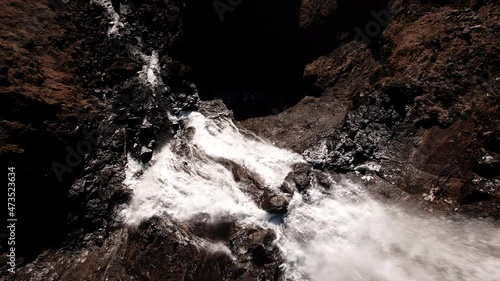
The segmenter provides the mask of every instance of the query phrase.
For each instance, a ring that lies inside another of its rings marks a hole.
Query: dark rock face
[[[283,191],[292,194],[296,190],[300,191],[304,191],[308,187],[310,186],[311,180],[311,169],[309,165],[305,164],[294,164],[293,171],[288,174],[282,187]]]
[[[78,137],[92,131],[93,146],[81,159],[79,169],[73,172],[71,177],[64,177],[65,183],[72,186],[57,200],[68,204],[61,214],[65,218],[58,227],[64,228],[62,235],[62,250],[46,250],[34,264],[42,264],[47,270],[36,273],[30,270],[33,263],[20,270],[17,278],[28,280],[50,280],[55,278],[69,280],[85,278],[98,279],[112,276],[125,280],[142,279],[165,280],[277,280],[281,274],[279,268],[282,258],[273,242],[274,234],[265,229],[248,229],[232,222],[226,234],[222,236],[220,226],[213,226],[214,234],[207,240],[199,238],[207,235],[194,234],[184,225],[173,222],[166,218],[154,218],[145,222],[135,230],[125,230],[118,219],[117,210],[130,199],[130,191],[122,186],[127,153],[147,164],[157,148],[171,137],[179,127],[169,119],[169,114],[175,115],[181,111],[197,109],[197,87],[189,81],[190,71],[189,67],[171,58],[168,50],[176,45],[183,5],[179,3],[158,1],[133,3],[133,10],[126,16],[127,24],[118,37],[108,37],[107,18],[102,7],[86,2],[74,1],[58,11],[58,19],[68,34],[61,39],[61,44],[74,47],[72,72],[81,79],[76,81],[86,95],[100,108],[91,121],[83,120],[75,122],[79,132],[72,146],[77,147],[84,137]],[[154,55],[157,51],[159,68],[154,70],[165,87],[149,86],[138,72]],[[90,251],[83,266],[73,259],[83,251]],[[284,203],[271,196],[271,205],[278,211],[282,211]],[[44,110],[50,119],[61,110],[56,105],[54,110]],[[158,260],[166,261],[161,268],[156,265]],[[137,33],[143,37],[140,44],[136,39]],[[231,253],[239,255],[235,261],[230,257]],[[135,47],[143,56],[131,51]],[[29,116],[10,111],[20,117]],[[183,245],[182,239],[192,242]],[[222,246],[213,246],[219,240]],[[47,105],[33,103],[35,107]],[[19,111],[28,109],[24,105]],[[163,14],[157,10],[169,11]]]
[[[235,169],[232,176],[247,187],[245,191],[264,209],[280,217],[286,215],[291,196],[295,191],[304,192],[313,180],[328,189],[331,180],[323,171],[373,174],[386,184],[405,191],[422,201],[422,195],[432,192],[435,200],[423,204],[427,207],[500,219],[499,131],[498,62],[498,5],[491,0],[472,4],[467,1],[391,1],[393,6],[387,7],[389,1],[244,1],[220,20],[212,1],[128,1],[130,11],[122,16],[124,24],[117,36],[108,36],[109,19],[102,6],[79,0],[53,9],[26,1],[4,3],[7,22],[1,22],[2,31],[26,28],[18,37],[11,32],[1,32],[0,91],[0,154],[7,163],[19,167],[20,185],[28,187],[18,198],[33,205],[20,207],[23,224],[18,231],[21,246],[19,272],[12,280],[101,280],[106,277],[124,280],[283,280],[280,265],[284,258],[273,242],[276,234],[271,230],[241,225],[233,218],[223,218],[215,222],[201,214],[186,225],[166,217],[149,219],[136,228],[124,228],[116,212],[130,199],[130,191],[122,186],[127,154],[147,164],[156,152],[180,127],[168,114],[199,108],[198,91],[203,99],[221,98],[238,119],[259,116],[239,123],[284,146],[303,154],[310,164],[296,165],[281,188],[287,196],[266,192],[258,176]],[[81,160],[59,180],[52,164],[58,162],[68,166],[68,147],[75,151],[88,137],[89,131],[95,139],[91,149],[77,156]],[[391,11],[391,20],[366,42],[357,41],[356,27],[363,29],[374,19],[372,12]],[[156,54],[158,59],[157,77],[164,86],[154,87],[138,74]],[[116,11],[123,4],[113,1]]]
[[[106,241],[101,246],[92,248],[85,252],[76,252],[72,254],[54,251],[44,253],[41,257],[44,261],[44,270],[34,270],[34,265],[30,264],[17,275],[18,280],[44,280],[58,278],[64,280],[78,280],[83,276],[91,280],[99,280],[103,278],[126,280],[242,280],[278,280],[279,272],[278,264],[282,259],[279,253],[272,244],[273,234],[267,230],[257,229],[246,229],[232,224],[229,236],[224,238],[228,245],[217,244],[213,241],[196,237],[185,225],[177,223],[166,218],[153,217],[134,229],[113,231],[108,233]],[[237,256],[231,256],[230,247]]]
[[[473,6],[463,2],[450,4],[393,1],[389,10],[392,14],[390,23],[376,36],[370,38],[369,45],[351,40],[352,33],[336,39],[338,45],[325,55],[312,58],[305,68],[305,76],[310,77],[311,91],[322,94],[277,116],[242,122],[244,126],[257,131],[281,145],[303,153],[306,159],[316,168],[344,172],[369,173],[380,177],[386,182],[414,195],[421,200],[433,186],[439,186],[435,199],[426,208],[453,211],[496,218],[500,216],[496,177],[490,172],[483,173],[494,163],[481,165],[475,161],[485,155],[484,149],[494,154],[498,118],[498,78],[494,75],[499,69],[490,62],[498,61],[498,47],[491,43],[497,41],[492,34],[497,28],[491,19],[497,16],[497,5],[489,2]],[[299,112],[304,116],[315,116],[320,124],[321,120],[315,113],[316,109],[332,116],[337,112],[318,106],[323,103],[336,105],[346,109],[342,121],[328,128],[307,124],[308,128],[316,132],[317,137],[298,141],[287,141],[279,127],[286,126],[299,130],[294,122],[287,121],[291,115]],[[479,205],[481,201],[467,200],[467,206],[461,203],[474,190],[486,190],[489,195],[480,198],[489,200],[487,204]],[[333,13],[341,7],[325,1],[325,13]],[[304,9],[310,13],[320,6],[308,1]],[[489,178],[475,179],[475,171],[481,173]],[[306,150],[295,150],[299,146]]]
[[[500,153],[500,129],[498,129],[495,131],[490,133],[490,135],[486,138],[484,147],[488,150],[496,153]]]
[[[71,55],[76,46],[65,43],[64,29],[57,23],[55,13],[42,2],[32,3],[28,1],[2,1],[2,18],[0,22],[0,118],[0,168],[15,167],[17,176],[17,195],[18,241],[17,253],[21,261],[34,259],[43,248],[57,246],[64,236],[68,204],[66,196],[71,184],[77,177],[83,166],[68,167],[66,163],[68,149],[77,149],[77,144],[86,138],[81,130],[90,123],[97,121],[95,117],[98,106],[85,96],[74,82],[75,78]],[[71,172],[64,173],[62,181],[58,179],[52,167],[53,162],[64,163]],[[2,237],[0,243],[3,247],[5,244]],[[0,232],[4,232],[4,226]]]
[[[471,211],[477,211],[481,202],[494,202],[496,198],[500,192],[500,186],[499,188],[500,179],[498,178],[489,179],[478,176],[475,176],[471,182],[462,186],[461,191],[461,195],[460,202],[466,210]]]
[[[487,178],[496,177],[500,176],[500,155],[492,153],[489,153],[482,156],[474,162],[473,171],[475,172],[479,175]]]
[[[31,260],[45,247],[63,244],[70,248],[91,245],[102,245],[110,228],[116,227],[115,208],[128,200],[129,192],[122,187],[123,171],[127,152],[147,163],[151,157],[154,149],[176,131],[167,117],[168,113],[197,108],[197,89],[185,79],[185,67],[169,58],[167,53],[161,53],[159,76],[169,87],[154,95],[152,89],[137,77],[146,61],[129,50],[129,46],[136,46],[137,41],[132,34],[124,34],[120,39],[107,37],[107,18],[101,6],[83,1],[74,1],[58,10],[57,15],[41,4],[35,5],[36,12],[22,8],[27,4],[20,0],[19,5],[6,5],[10,21],[1,24],[19,24],[7,28],[29,28],[26,33],[34,38],[1,38],[9,47],[2,57],[4,84],[13,88],[1,90],[2,108],[1,152],[6,164],[21,167],[18,172],[26,179],[18,182],[29,188],[18,193],[20,216],[24,222],[20,225],[19,254]],[[149,55],[163,46],[157,29],[154,25],[149,28],[132,23],[131,29],[136,35],[139,28],[146,38],[141,51]],[[141,22],[149,6],[140,4],[131,18]],[[37,238],[33,237],[42,224],[51,231]],[[179,9],[165,9],[172,13],[169,17],[179,17]],[[43,22],[32,16],[36,14],[44,18]],[[16,16],[28,22],[16,22]],[[89,131],[93,140],[88,143]],[[176,28],[172,21],[170,28]],[[86,151],[80,154],[80,148]]]
[[[145,279],[160,280],[178,280],[182,279],[189,280],[223,280],[241,275],[241,269],[235,264],[227,253],[219,249],[213,248],[208,244],[204,245],[202,241],[196,243],[195,238],[181,225],[177,225],[167,220],[158,218],[153,218],[143,223],[136,231],[131,232],[129,238],[130,246],[124,256],[126,263],[122,265],[124,269],[136,271],[138,273],[128,276]],[[180,235],[184,241],[191,241],[188,243],[179,241]],[[147,247],[145,252],[141,247]],[[160,266],[159,260],[163,261]]]
[[[99,134],[99,141],[94,153],[88,160],[85,170],[80,174],[80,179],[73,185],[70,197],[72,203],[69,228],[72,236],[80,237],[84,235],[105,238],[108,227],[115,227],[117,223],[113,218],[117,207],[127,201],[129,193],[122,185],[123,171],[127,153],[146,164],[151,159],[156,148],[171,137],[177,128],[169,119],[168,114],[176,114],[182,110],[192,110],[197,108],[197,88],[185,79],[188,71],[185,66],[171,59],[164,43],[172,39],[175,34],[162,37],[164,24],[168,17],[180,17],[178,3],[167,4],[161,1],[153,3],[135,3],[133,9],[125,15],[126,23],[116,36],[108,36],[108,26],[101,24],[109,20],[102,7],[96,4],[83,3],[77,2],[71,3],[60,12],[61,21],[74,22],[83,32],[78,34],[82,39],[81,56],[75,57],[77,72],[81,78],[80,83],[90,96],[95,97],[106,110],[102,115],[103,121],[91,127]],[[149,75],[147,71],[153,71],[159,84],[149,84],[149,78],[140,75]],[[153,6],[170,12],[151,18]],[[166,30],[176,30],[175,19]],[[154,59],[158,59],[158,68],[150,64]],[[88,239],[88,243],[103,243],[96,239]],[[145,66],[149,67],[144,74],[140,72]],[[71,37],[67,39],[76,41],[81,39]],[[68,26],[68,30],[73,30],[74,26]],[[137,35],[142,37],[138,44]]]
[[[234,116],[238,119],[271,114],[275,111],[295,103],[302,98],[302,79],[303,65],[298,38],[298,24],[300,1],[279,0],[270,2],[265,0],[249,1],[235,1],[231,3],[241,3],[221,14],[214,7],[214,1],[202,0],[200,1],[187,1],[183,21],[183,35],[178,44],[172,48],[173,55],[191,66],[202,98],[221,97],[227,106],[234,111]]]

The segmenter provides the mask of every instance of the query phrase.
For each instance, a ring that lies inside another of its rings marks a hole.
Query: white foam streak
[[[266,218],[267,213],[257,207],[250,197],[245,194],[229,169],[216,161],[216,157],[234,161],[257,173],[265,173],[267,183],[281,183],[290,170],[289,165],[296,156],[288,151],[281,150],[262,141],[246,138],[238,132],[232,123],[226,120],[219,125],[213,120],[208,119],[199,113],[194,112],[188,114],[183,118],[186,126],[195,130],[192,140],[186,149],[182,149],[183,142],[174,142],[163,149],[156,157],[153,164],[140,179],[128,177],[127,184],[134,188],[134,197],[130,206],[125,212],[126,220],[131,224],[136,224],[145,219],[155,215],[167,214],[179,220],[186,220],[199,213],[206,213],[214,217],[225,215],[235,215],[244,220],[248,219],[254,222],[261,221]]]
[[[150,57],[141,53],[139,54],[145,63],[142,69],[139,73],[139,77],[143,83],[149,85],[154,89],[160,86],[164,86],[162,81],[159,75],[161,71],[159,62],[158,53],[157,51],[153,51]]]
[[[289,278],[297,280],[331,281],[368,280],[385,280],[389,281],[412,280],[438,281],[445,280],[487,280],[491,281],[500,280],[500,233],[497,228],[486,223],[474,222],[455,222],[431,218],[421,218],[407,214],[398,209],[384,206],[357,192],[360,199],[357,203],[345,197],[332,194],[325,194],[313,189],[311,193],[313,204],[307,204],[298,197],[294,198],[289,213],[281,230],[282,234],[279,243],[286,257]],[[353,184],[345,183],[334,187],[338,190],[351,190],[356,188]]]
[[[172,147],[168,146],[157,157],[156,162],[140,180],[128,182],[134,187],[134,197],[131,207],[127,212],[127,219],[130,223],[135,224],[154,215],[167,214],[179,220],[186,220],[199,213],[207,213],[214,217],[226,214],[236,215],[243,219],[249,216],[264,218],[265,212],[261,210],[246,196],[238,189],[238,185],[234,180],[232,175],[223,165],[207,160],[194,162],[190,159],[176,154],[172,152]]]
[[[216,122],[203,116],[199,113],[191,113],[188,120],[188,125],[196,130],[192,142],[195,145],[211,156],[231,160],[251,171],[258,173],[269,187],[276,187],[282,184],[285,177],[291,170],[291,164],[305,161],[297,154],[275,147],[254,136],[243,135],[234,124],[228,120],[223,120],[223,122]]]

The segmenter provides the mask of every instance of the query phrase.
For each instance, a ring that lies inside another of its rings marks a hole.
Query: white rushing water
[[[159,87],[165,87],[159,75],[160,71],[161,73],[158,55],[157,51],[152,52],[151,56],[144,55],[144,54],[134,48],[133,53],[138,54],[145,63],[142,69],[139,73],[140,82],[141,81],[147,85],[155,89]]]
[[[269,222],[271,216],[257,205],[249,195],[248,186],[236,180],[229,162],[249,172],[263,187],[279,193],[278,187],[291,169],[291,164],[305,161],[300,155],[278,148],[250,134],[242,132],[229,120],[224,118],[207,118],[199,113],[193,112],[181,117],[184,127],[175,140],[162,149],[154,158],[150,167],[139,173],[144,167],[130,158],[126,182],[134,191],[133,199],[123,214],[127,223],[133,226],[154,215],[167,216],[180,221],[186,221],[200,213],[208,214],[213,220],[229,215],[238,219],[240,224],[253,224],[272,229],[277,233],[277,243],[286,260],[284,266],[287,280],[337,281],[422,281],[500,281],[500,229],[485,222],[475,221],[455,221],[410,215],[397,208],[384,205],[370,198],[362,187],[346,181],[332,184],[328,191],[314,185],[304,194],[295,193],[283,223],[278,225]],[[135,47],[131,47],[131,53],[141,58],[145,64],[139,75],[140,81],[155,90],[166,87],[159,77],[160,71],[158,53],[154,52],[149,56],[142,53]],[[114,10],[110,0],[91,0],[102,6],[109,17],[108,35],[118,37],[126,28],[119,13]],[[206,246],[208,250],[224,252],[231,256],[230,249],[219,241],[212,242],[200,238],[190,243]],[[320,148],[309,156],[326,161],[324,148]],[[126,12],[127,7],[121,5],[122,12]]]
[[[386,207],[364,195],[360,187],[347,182],[332,187],[338,191],[331,195],[326,195],[314,190],[310,192],[312,196],[312,204],[303,203],[299,195],[292,203],[289,214],[283,227],[283,237],[279,244],[293,269],[291,273],[296,280],[307,280],[306,275],[312,280],[388,280],[392,281],[409,280],[491,280],[500,280],[500,233],[498,227],[479,222],[454,222],[429,217],[423,218],[410,215],[396,208]]]
[[[154,163],[140,179],[129,178],[126,182],[134,188],[135,196],[129,209],[126,213],[127,221],[132,224],[137,224],[143,219],[159,213],[165,213],[181,220],[186,220],[198,213],[204,212],[214,217],[226,214],[235,215],[253,222],[265,220],[267,213],[258,208],[251,198],[246,195],[240,188],[244,188],[235,179],[230,169],[222,164],[217,159],[229,160],[244,168],[261,176],[262,182],[270,189],[276,190],[290,170],[290,164],[303,161],[299,155],[277,148],[260,140],[253,136],[246,136],[240,133],[233,123],[226,119],[221,119],[217,122],[206,118],[199,113],[191,112],[182,118],[186,127],[195,131],[188,141],[183,134],[179,136],[179,141],[169,144],[153,159]]]
[[[413,280],[438,281],[447,280],[500,281],[500,232],[498,227],[479,221],[455,221],[407,214],[398,208],[386,206],[370,198],[363,188],[348,181],[333,184],[329,190],[313,185],[308,191],[308,200],[303,200],[302,195],[296,192],[283,223],[276,225],[268,222],[269,214],[259,208],[222,160],[229,161],[257,175],[266,188],[279,192],[277,188],[291,169],[292,163],[305,162],[300,155],[278,148],[250,134],[242,132],[227,118],[207,118],[199,113],[191,112],[181,117],[184,128],[173,141],[154,157],[152,165],[139,176],[131,176],[141,167],[131,159],[126,183],[135,191],[132,201],[124,213],[124,218],[132,226],[154,215],[167,215],[179,221],[186,221],[198,213],[209,214],[212,219],[226,215],[236,216],[241,223],[255,224],[274,229],[278,235],[277,243],[286,260],[284,265],[286,277],[291,280],[338,281],[359,280],[383,280],[392,281]]]

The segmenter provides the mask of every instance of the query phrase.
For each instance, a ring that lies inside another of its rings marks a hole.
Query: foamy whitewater
[[[500,281],[500,233],[499,228],[485,222],[475,221],[455,221],[410,215],[397,208],[383,205],[370,198],[363,188],[348,181],[335,183],[327,190],[314,184],[305,194],[295,193],[283,222],[277,225],[270,222],[272,216],[260,208],[245,191],[248,187],[236,181],[232,172],[224,163],[228,161],[249,172],[257,175],[264,186],[276,193],[281,192],[278,188],[291,170],[292,163],[305,162],[302,156],[276,147],[247,132],[240,131],[229,119],[222,117],[206,117],[195,111],[179,117],[184,127],[173,141],[155,155],[149,167],[143,167],[133,159],[129,159],[126,183],[135,191],[132,200],[123,213],[124,220],[131,226],[136,226],[142,221],[153,216],[168,216],[173,219],[186,222],[198,213],[208,214],[213,219],[229,215],[238,219],[240,224],[254,224],[274,230],[278,237],[276,241],[286,260],[284,265],[286,280],[344,281]],[[131,54],[140,56],[145,65],[138,75],[141,81],[155,91],[164,86],[158,76],[160,71],[158,53],[154,52],[149,56],[141,53],[138,48],[131,47]],[[110,19],[108,35],[117,37],[126,28],[119,13],[115,12],[109,0],[91,0],[103,6]],[[206,247],[209,251],[217,251],[232,255],[230,249],[220,242],[197,238],[188,242]],[[320,155],[313,155],[317,160],[323,157],[319,148]]]
[[[269,214],[259,208],[236,181],[230,170],[221,164],[221,159],[229,160],[261,177],[267,188],[279,192],[278,187],[291,169],[292,163],[305,162],[300,155],[278,148],[248,133],[243,133],[228,119],[220,117],[208,118],[197,112],[185,113],[180,119],[184,127],[172,142],[154,157],[152,166],[148,167],[141,176],[132,176],[142,167],[131,159],[126,183],[134,190],[133,200],[124,212],[124,218],[132,226],[154,215],[169,216],[180,221],[186,221],[198,213],[208,214],[213,218],[229,214],[235,216],[243,223],[255,224],[274,229],[278,235],[277,243],[287,261],[284,265],[286,277],[292,280],[338,281],[357,280],[386,280],[390,281],[417,280],[434,281],[450,280],[500,281],[500,233],[499,228],[481,221],[455,221],[410,215],[394,207],[385,206],[369,197],[363,188],[348,181],[333,184],[329,190],[314,185],[309,190],[307,204],[300,193],[295,193],[283,223],[278,225],[269,222]]]

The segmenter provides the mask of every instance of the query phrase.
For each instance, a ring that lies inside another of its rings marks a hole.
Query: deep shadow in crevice
[[[221,97],[229,108],[233,109],[236,118],[240,119],[271,114],[299,101],[304,95],[302,80],[304,65],[298,39],[298,23],[300,0],[279,0],[275,1],[257,0],[244,0],[231,11],[224,12],[222,21],[214,7],[212,0],[191,0],[186,2],[186,9],[183,20],[184,26],[184,38],[178,49],[171,52],[173,56],[191,66],[202,99]],[[220,0],[225,4],[229,1]]]
[[[379,13],[387,10],[390,0],[359,0],[355,1],[343,0],[337,1],[337,7],[334,12],[321,21],[300,32],[300,40],[306,60],[310,61],[320,56],[328,54],[331,50],[337,47],[342,43],[348,42],[354,40],[363,40],[363,36],[357,36],[356,28],[365,31],[366,27],[370,22],[375,21],[380,26],[380,32],[375,36],[368,36],[368,44],[370,49],[377,48],[377,43],[379,38],[386,26],[377,22],[372,13]]]
[[[325,19],[304,29],[299,26],[301,6],[301,0],[279,0],[273,1],[259,0],[221,1],[205,0],[188,0],[183,18],[184,30],[180,43],[170,50],[174,58],[188,64],[191,68],[202,99],[221,98],[228,107],[233,110],[236,119],[243,119],[277,113],[295,104],[305,96],[319,96],[321,93],[313,89],[314,77],[303,77],[305,63],[319,56],[326,54],[343,42],[355,40],[355,28],[374,20],[370,12],[387,9],[388,0],[369,1],[363,0],[353,2],[345,0],[339,1],[337,10]],[[228,6],[232,3],[240,3],[218,14],[213,3],[223,3]],[[375,53],[379,53],[378,38],[372,38],[370,47]]]
[[[335,12],[331,14],[318,24],[311,26],[300,32],[302,47],[306,61],[310,62],[316,58],[327,54],[340,45],[355,40],[364,41],[371,52],[375,60],[379,60],[381,56],[380,52],[385,42],[381,41],[381,36],[384,30],[390,22],[391,15],[391,11],[390,7],[394,1],[388,0],[359,0],[355,1],[343,0],[338,0]]]
[[[12,142],[21,144],[24,150],[22,154],[12,153],[0,154],[2,161],[0,167],[4,172],[9,167],[14,167],[15,177],[14,184],[15,190],[10,190],[15,193],[15,206],[8,215],[8,217],[18,219],[15,223],[16,235],[15,243],[16,255],[23,258],[18,261],[29,262],[35,259],[39,253],[45,249],[59,246],[65,234],[65,223],[68,213],[68,204],[66,196],[71,184],[75,179],[78,172],[65,174],[64,181],[59,182],[52,170],[47,169],[54,160],[65,165],[66,144],[59,139],[48,134],[41,134],[32,137],[12,138]],[[2,183],[7,187],[8,180],[6,175]],[[26,134],[34,134],[34,130]],[[32,140],[36,137],[36,141]]]

